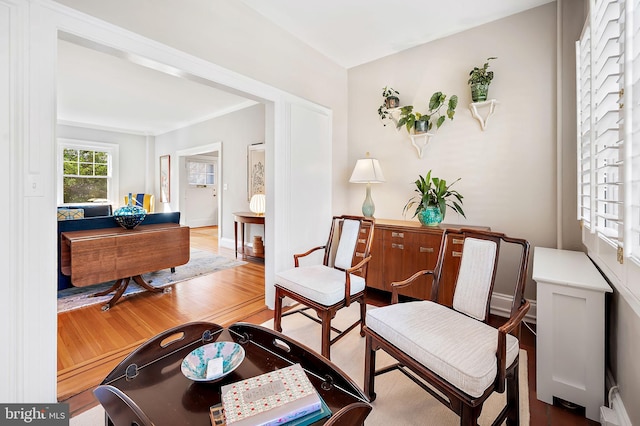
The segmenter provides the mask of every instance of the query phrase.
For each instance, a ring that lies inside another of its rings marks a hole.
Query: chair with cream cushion
[[[363,335],[362,328],[364,324],[366,308],[364,297],[368,265],[371,258],[370,250],[374,229],[373,219],[356,216],[334,216],[327,244],[313,248],[304,253],[294,255],[294,268],[276,274],[275,285],[276,290],[275,301],[274,328],[278,331],[282,332],[281,321],[282,316],[300,312],[313,320],[322,323],[322,355],[330,359],[330,346],[359,324]],[[360,303],[360,319],[343,331],[331,327],[331,320],[341,308],[350,306],[354,302]],[[320,250],[324,251],[322,264],[300,265],[300,259]],[[285,296],[305,306],[304,308],[282,314],[282,301]],[[316,310],[317,318],[305,313],[309,309]],[[339,333],[331,340],[331,330]]]
[[[405,281],[392,283],[392,305],[368,310],[365,331],[366,338],[364,392],[373,401],[376,397],[374,387],[375,376],[398,369],[422,387],[459,416],[461,425],[476,425],[484,402],[494,391],[501,393],[507,390],[507,403],[495,424],[519,425],[518,365],[520,324],[529,308],[529,303],[523,296],[527,275],[529,245],[527,241],[508,237],[501,233],[463,229],[458,231],[446,230],[443,234],[438,261],[434,270],[419,271]],[[495,280],[501,244],[517,252],[517,270],[513,271],[514,279],[513,300],[509,318],[504,325],[496,329],[488,324],[490,302]],[[460,233],[464,239],[452,308],[436,303],[441,274],[452,233]],[[433,275],[431,300],[398,303],[398,289],[409,285],[422,275]],[[382,349],[397,360],[397,364],[376,371],[375,358],[377,349]],[[432,387],[424,385],[420,379]]]

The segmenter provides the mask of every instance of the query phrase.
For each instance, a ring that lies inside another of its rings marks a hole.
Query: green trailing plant
[[[475,67],[470,71],[469,75],[470,77],[468,81],[468,85],[475,84],[482,84],[489,85],[493,79],[494,75],[493,71],[488,70],[490,60],[497,59],[497,57],[489,57],[482,67]]]
[[[385,126],[386,126],[385,120],[389,118],[391,114],[389,112],[391,100],[394,99],[394,105],[399,102],[399,97],[398,99],[399,92],[391,87],[385,86],[382,91],[382,95],[384,99],[383,103],[378,107],[378,113]]]
[[[448,206],[456,212],[466,218],[462,205],[463,196],[455,190],[450,188],[461,179],[459,178],[447,186],[446,180],[431,176],[432,171],[430,170],[425,177],[421,176],[414,182],[416,187],[415,190],[418,194],[411,198],[406,204],[403,209],[403,215],[406,215],[409,210],[416,206],[415,210],[412,217],[414,217],[427,208],[437,206],[442,214],[443,220]]]
[[[427,128],[428,131],[433,130],[434,123],[438,130],[447,119],[453,120],[458,102],[458,96],[453,95],[447,100],[447,96],[441,92],[435,92],[430,99],[427,113],[414,112],[414,107],[411,105],[401,107],[400,114],[397,125],[398,128],[405,126],[408,132],[415,125],[416,121],[425,121],[428,123]],[[443,113],[441,109],[446,105],[446,109]]]

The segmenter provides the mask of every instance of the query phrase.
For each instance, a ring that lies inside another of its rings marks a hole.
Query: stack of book
[[[227,426],[274,426],[279,425],[294,426],[305,426],[331,415],[331,412],[320,396],[299,364],[295,364],[291,366],[227,385],[221,386],[222,402],[222,409]],[[216,425],[220,424],[220,407],[211,407],[211,414],[212,424]]]

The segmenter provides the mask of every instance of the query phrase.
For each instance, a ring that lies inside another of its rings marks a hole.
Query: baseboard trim
[[[491,300],[490,311],[492,314],[503,317],[509,317],[513,297],[509,295],[494,292]],[[527,322],[535,324],[537,316],[537,305],[535,300],[530,300],[530,308],[524,319]]]
[[[234,245],[235,241],[234,239],[226,238],[222,237],[224,238],[220,238],[218,242],[220,248],[221,247],[222,247],[234,250]]]
[[[608,391],[608,405],[615,413],[619,426],[633,426],[625,407],[619,392],[618,387],[611,371],[607,368],[605,376],[605,386]]]

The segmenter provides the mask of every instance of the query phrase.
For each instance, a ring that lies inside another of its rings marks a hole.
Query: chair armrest
[[[357,271],[363,267],[367,263],[371,260],[372,256],[370,255],[355,265],[350,268],[345,270],[345,305],[346,307],[350,306],[351,301],[350,298],[350,274]]]
[[[519,327],[530,307],[529,301],[525,299],[518,309],[509,319],[505,324],[498,328],[498,339],[496,353],[497,362],[496,389],[500,393],[504,392],[504,387],[506,375],[506,335],[511,333]]]
[[[392,299],[391,303],[393,304],[398,303],[398,289],[401,288],[406,287],[412,284],[418,278],[424,275],[434,275],[434,271],[430,270],[422,270],[415,273],[408,278],[402,281],[393,282],[391,283],[392,293]]]
[[[321,246],[315,247],[303,253],[293,255],[295,267],[299,267],[299,258],[301,258],[307,256],[316,251],[322,249],[326,249],[326,245]]]

